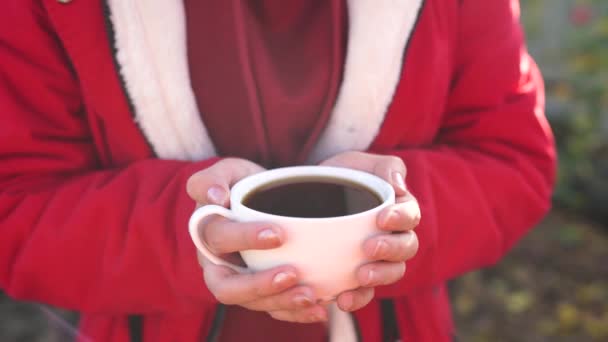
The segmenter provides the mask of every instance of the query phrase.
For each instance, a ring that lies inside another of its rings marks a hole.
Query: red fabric
[[[238,156],[255,161],[267,167],[285,166],[303,162],[327,122],[336,97],[341,77],[345,51],[346,16],[344,0],[307,0],[287,1],[275,0],[253,1],[208,1],[186,0],[185,4],[188,38],[188,53],[192,87],[205,124],[220,154]],[[235,144],[234,136],[239,136],[239,144]],[[226,122],[238,122],[238,125],[227,125]]]
[[[224,322],[222,324],[221,331],[217,341],[226,342],[232,341],[237,342],[245,341],[250,342],[285,341],[298,342],[318,342],[327,341],[328,335],[326,325],[322,323],[306,324],[290,323],[273,319],[268,313],[262,312],[251,311],[238,306],[228,308]]]
[[[154,159],[132,119],[130,109],[123,95],[107,42],[100,2],[73,1],[67,6],[54,1],[9,1],[0,12],[0,233],[0,287],[15,298],[42,302],[83,311],[82,332],[96,341],[128,341],[126,314],[143,313],[145,341],[199,341],[207,334],[216,302],[205,288],[185,227],[193,205],[184,192],[185,181],[191,173],[212,164],[213,160],[192,163]],[[389,297],[395,300],[403,341],[448,341],[453,331],[443,282],[464,272],[495,263],[548,210],[555,166],[553,140],[543,113],[542,81],[535,65],[525,51],[517,16],[517,1],[427,1],[409,46],[399,85],[380,132],[369,151],[400,156],[408,166],[407,183],[421,203],[423,219],[418,229],[421,250],[409,264],[405,278],[392,286],[377,289],[377,298]],[[365,341],[379,341],[377,301],[355,314]]]
[[[252,2],[186,0],[185,5],[187,21],[188,53],[192,87],[205,124],[213,139],[216,149],[222,153],[245,158],[269,167],[301,164],[327,122],[337,94],[345,52],[345,28],[346,17],[344,0],[298,0],[286,2],[282,0],[268,0]],[[327,329],[324,324],[304,325],[273,320],[265,312],[249,312],[238,307],[228,306],[219,341],[241,341],[243,336],[248,336],[248,341],[266,341],[271,330],[275,340],[325,341]],[[240,122],[240,125],[226,125],[226,122]],[[239,144],[234,144],[234,137],[239,137]]]

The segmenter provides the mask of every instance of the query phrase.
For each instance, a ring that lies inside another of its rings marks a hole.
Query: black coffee
[[[245,206],[258,211],[275,215],[306,218],[321,218],[345,216],[362,212],[379,206],[382,202],[381,198],[372,190],[364,186],[339,179],[324,177],[298,177],[265,184],[251,191],[242,201]]]

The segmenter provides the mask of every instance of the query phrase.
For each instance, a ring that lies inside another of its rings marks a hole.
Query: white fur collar
[[[168,0],[108,0],[111,20],[115,35],[116,57],[126,89],[135,109],[135,119],[159,158],[166,159],[193,160],[201,160],[215,155],[215,150],[199,114],[190,82],[186,48],[185,16],[182,1]]]
[[[334,109],[325,130],[310,156],[310,161],[317,162],[344,151],[367,149],[378,133],[399,81],[406,46],[415,26],[423,0],[348,0],[349,35],[346,60],[342,83]]]
[[[116,43],[117,59],[127,92],[135,107],[135,119],[160,159],[201,160],[215,155],[215,148],[201,119],[190,83],[186,47],[185,16],[182,1],[168,0],[108,0]],[[423,0],[348,0],[349,30],[347,53],[342,83],[335,106],[327,125],[311,155],[309,161],[314,163],[340,152],[351,150],[365,150],[377,135],[399,80],[405,48],[415,25]]]

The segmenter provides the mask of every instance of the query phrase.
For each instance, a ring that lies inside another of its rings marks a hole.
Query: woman
[[[0,10],[0,137],[0,286],[14,298],[42,302],[82,312],[80,331],[93,341],[326,340],[327,307],[317,303],[309,288],[298,286],[297,271],[289,265],[251,275],[237,275],[200,257],[203,273],[185,224],[196,203],[226,203],[230,184],[264,168],[310,163],[321,163],[362,169],[388,179],[401,197],[400,203],[379,215],[378,224],[387,233],[361,243],[372,262],[358,270],[361,288],[341,294],[337,300],[338,312],[350,312],[355,321],[332,319],[363,340],[449,341],[454,335],[445,284],[452,277],[494,263],[549,210],[556,158],[550,129],[543,115],[544,98],[540,74],[525,49],[517,0],[456,0],[208,1],[68,0],[54,1],[14,0]],[[249,248],[274,248],[282,243],[282,228],[261,223],[243,224],[216,219],[207,223],[203,236],[216,252],[227,253]]]

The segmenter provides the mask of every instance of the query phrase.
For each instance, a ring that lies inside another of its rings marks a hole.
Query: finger
[[[417,235],[414,231],[405,232],[396,234],[382,234],[374,236],[366,240],[363,245],[364,253],[370,260],[396,262],[403,262],[409,260],[417,253],[419,246]]]
[[[397,197],[407,195],[407,189],[405,183],[405,178],[407,174],[406,166],[401,158],[394,156],[383,156],[375,165],[373,173],[390,183],[393,187]]]
[[[405,184],[405,179],[407,172],[406,166],[401,158],[395,156],[377,155],[355,151],[351,151],[337,155],[322,162],[321,165],[346,167],[372,173],[385,180],[390,183],[393,187],[397,196],[401,196],[405,195],[407,190]]]
[[[313,292],[311,288],[304,286],[296,286],[276,295],[266,297],[243,304],[241,305],[249,310],[260,311],[264,311],[268,312],[273,311],[280,311],[287,310],[285,311],[299,310],[313,306],[316,300]]]
[[[225,254],[244,250],[259,249],[269,249],[279,247],[284,241],[284,235],[282,230],[276,225],[267,223],[251,222],[235,222],[219,216],[215,216],[204,222],[205,226],[199,229],[202,241],[203,239],[213,254]]]
[[[387,231],[406,231],[414,229],[420,223],[421,217],[421,212],[417,201],[408,191],[406,195],[397,199],[397,203],[386,208],[378,215],[377,224],[380,229]]]
[[[268,270],[254,273],[240,274],[227,267],[215,265],[207,260],[203,260],[203,266],[205,282],[208,288],[218,301],[224,304],[231,305],[238,305],[280,293],[289,288],[296,285],[298,281],[298,277],[295,269],[290,266],[281,266]]]
[[[403,277],[406,268],[404,262],[374,262],[361,266],[357,272],[357,277],[361,286],[368,287],[372,287],[391,284],[399,280]]]
[[[216,204],[226,206],[228,205],[229,191],[232,185],[241,179],[253,174],[263,171],[264,169],[258,165],[245,159],[233,158],[227,158],[219,161],[210,167],[194,174],[187,180],[187,192],[192,199],[201,204]]]
[[[301,310],[290,311],[286,310],[273,311],[268,313],[274,318],[278,320],[299,323],[309,323],[326,322],[328,319],[328,314],[327,309],[319,305],[315,305],[315,306]]]
[[[353,290],[344,292],[338,296],[337,301],[338,306],[341,310],[349,312],[358,310],[362,308],[368,304],[372,300],[374,296],[374,288],[360,288]]]

